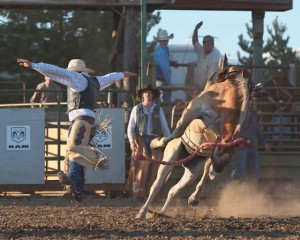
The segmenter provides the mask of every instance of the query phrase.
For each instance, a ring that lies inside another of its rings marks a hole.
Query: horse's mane
[[[238,88],[237,92],[238,96],[237,95],[238,98],[241,102],[241,107],[240,112],[239,119],[236,126],[233,136],[236,136],[240,130],[243,123],[246,117],[246,114],[248,110],[248,102],[250,95],[250,90],[251,86],[248,84],[251,84],[251,80],[246,78],[242,77],[242,75],[238,75],[235,81],[237,89]]]

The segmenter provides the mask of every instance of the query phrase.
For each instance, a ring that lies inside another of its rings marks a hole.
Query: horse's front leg
[[[196,187],[195,191],[192,193],[188,199],[188,204],[192,206],[194,206],[198,205],[199,201],[199,195],[203,185],[208,176],[210,165],[211,167],[211,158],[208,158],[205,162],[203,173],[203,174],[199,182]]]
[[[200,159],[196,158],[197,159],[192,159],[191,162],[190,162],[185,165],[184,166],[185,170],[183,175],[179,182],[170,189],[167,199],[163,207],[160,212],[162,214],[166,214],[166,210],[167,208],[175,197],[181,192],[181,190],[188,186],[190,186],[200,174],[202,170],[204,163],[205,162]]]
[[[173,166],[171,166],[161,165],[158,170],[157,175],[157,176],[150,189],[149,195],[145,203],[140,210],[136,217],[137,218],[146,218],[146,215],[148,211],[148,209],[150,205],[153,201],[161,189],[166,177],[167,177],[170,171],[172,170]]]
[[[149,195],[145,203],[140,210],[136,217],[137,218],[146,218],[146,216],[149,206],[155,198],[156,195],[158,194],[167,178],[173,167],[174,166],[168,165],[160,165],[158,169],[157,176],[150,189]],[[177,156],[180,150],[180,143],[181,143],[180,139],[175,139],[169,143],[166,147],[164,152],[163,161],[167,162],[171,162],[173,160],[177,159]]]

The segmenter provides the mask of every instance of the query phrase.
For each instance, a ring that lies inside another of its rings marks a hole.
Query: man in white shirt
[[[151,84],[145,84],[142,88],[138,90],[137,95],[143,100],[132,109],[128,126],[127,133],[130,144],[130,148],[132,152],[133,156],[140,153],[148,157],[154,157],[153,151],[150,147],[151,141],[155,138],[164,136],[165,137],[170,136],[170,131],[162,108],[157,105],[154,101],[160,94],[159,89],[153,88]],[[132,198],[135,198],[141,200],[144,198],[156,177],[158,167],[157,163],[155,166],[146,161],[132,161],[128,179],[127,182],[127,189]]]
[[[198,40],[198,30],[202,27],[203,22],[199,22],[195,27],[194,32],[192,38],[194,49],[198,57],[194,77],[194,85],[198,86],[197,90],[200,92],[204,90],[208,80],[212,75],[215,71],[216,73],[212,79],[211,84],[215,83],[218,73],[219,62],[222,57],[220,51],[214,47],[214,38],[209,35],[204,36],[203,41],[201,46]]]

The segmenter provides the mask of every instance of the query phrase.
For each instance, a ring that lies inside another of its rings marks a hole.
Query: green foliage
[[[241,55],[239,51],[238,52],[237,54],[239,62],[242,64],[247,66],[252,65],[253,59],[253,41],[249,41],[245,39],[244,38],[242,34],[240,35],[239,36],[239,41],[238,43],[241,49],[248,54],[248,57],[243,56],[243,58]],[[247,33],[251,40],[253,37],[252,28],[246,22]]]
[[[88,66],[96,70],[97,74],[104,74],[111,71],[108,62],[108,57],[112,42],[111,38],[112,22],[111,12],[87,11],[53,10],[30,10],[19,9],[15,10],[0,10],[0,16],[4,20],[0,22],[0,30],[1,34],[0,43],[0,53],[1,57],[0,62],[1,69],[11,74],[22,73],[27,73],[21,75],[21,79],[14,80],[27,80],[27,88],[35,88],[36,82],[32,81],[34,76],[34,72],[28,73],[28,69],[20,68],[16,63],[16,58],[26,58],[33,61],[50,63],[62,67],[66,67],[70,59],[75,58],[81,58],[86,61]],[[42,76],[38,76],[40,81],[42,80]]]
[[[263,53],[269,56],[263,59],[265,65],[271,68],[266,69],[264,73],[265,79],[269,79],[273,76],[280,75],[287,75],[287,70],[279,67],[278,66],[286,67],[293,62],[296,66],[296,70],[300,68],[300,60],[290,46],[288,48],[289,36],[286,37],[284,36],[287,30],[287,26],[284,24],[279,22],[277,16],[273,21],[271,27],[267,26],[267,31],[268,37],[266,43],[263,47]],[[253,37],[252,28],[246,23],[247,33],[251,40],[248,41],[244,39],[243,35],[239,35],[239,41],[238,43],[242,50],[247,53],[248,56],[241,57],[240,52],[238,52],[238,60],[244,65],[252,66],[253,56]]]
[[[156,14],[152,14],[148,13],[147,20],[147,35],[148,35],[152,27],[158,24],[160,21],[161,20],[160,11],[157,11]],[[147,51],[147,55],[150,57],[152,53],[153,53],[157,43],[156,42],[154,39],[148,44]]]
[[[52,10],[40,9],[31,10],[25,9],[8,9],[0,10],[0,63],[1,69],[0,74],[6,72],[14,78],[0,77],[0,81],[26,81],[26,89],[35,89],[36,85],[43,80],[43,76],[36,72],[18,66],[16,62],[16,58],[24,58],[36,62],[44,62],[56,65],[62,67],[67,67],[69,60],[73,58],[81,58],[86,62],[87,66],[94,69],[98,75],[102,75],[112,71],[112,65],[109,64],[109,57],[114,41],[112,37],[112,30],[114,29],[113,12],[109,11]],[[148,34],[154,25],[158,24],[161,18],[160,11],[154,14],[150,13],[147,14],[147,32]],[[149,45],[148,51],[152,52],[154,48],[155,42]],[[141,49],[138,45],[136,49]]]
[[[278,22],[278,18],[276,18],[272,23],[273,28],[267,27],[267,31],[270,36],[270,37],[267,41],[265,46],[264,47],[265,52],[269,53],[269,58],[265,61],[268,66],[275,66],[282,65],[286,66],[292,63],[296,64],[299,68],[300,59],[296,56],[296,54],[291,47],[288,47],[289,37],[288,35],[285,39],[284,35],[287,30],[287,29],[286,25]],[[285,71],[281,69],[271,69],[268,72],[269,77],[270,76],[281,73]]]

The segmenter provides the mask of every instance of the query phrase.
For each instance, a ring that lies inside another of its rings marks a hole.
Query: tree
[[[248,54],[248,57],[244,56],[242,57],[239,51],[237,52],[238,60],[241,64],[248,66],[252,65],[253,59],[253,41],[251,40],[251,41],[244,39],[243,35],[241,33],[238,38],[239,38],[239,42],[238,43],[241,49]],[[250,39],[252,39],[253,39],[253,33],[252,28],[248,25],[250,24],[246,23],[247,33]]]
[[[23,9],[11,9],[7,10],[0,10],[0,63],[2,72],[6,72],[12,76],[17,75],[11,80],[21,80],[26,82],[26,89],[34,89],[37,83],[43,81],[42,76],[35,72],[20,68],[16,63],[16,58],[21,57],[29,59],[33,61],[50,63],[62,67],[66,67],[70,59],[75,58],[81,58],[86,61],[87,65],[96,70],[97,74],[101,75],[111,71],[113,67],[109,61],[110,52],[114,43],[112,36],[113,24],[113,11],[102,11],[58,10],[37,9],[33,10]],[[148,13],[147,17],[148,21],[147,26],[147,33],[160,19],[160,14],[158,11],[156,14]],[[123,69],[123,60],[121,55],[117,55],[120,62],[119,66]],[[1,70],[0,72],[0,80],[8,80],[7,78],[1,79]],[[121,71],[120,67],[114,70]],[[139,50],[139,46],[135,46]],[[119,43],[122,45],[123,41]]]
[[[147,35],[148,35],[151,29],[160,22],[161,18],[160,11],[156,11],[158,12],[155,14],[148,13],[147,18]],[[148,44],[147,51],[148,56],[150,56],[153,52],[157,43],[154,39],[153,41],[152,41]]]
[[[288,47],[289,36],[285,37],[284,35],[287,30],[287,26],[284,24],[279,22],[277,16],[273,21],[271,27],[267,26],[267,32],[268,34],[266,43],[263,47],[263,52],[266,56],[263,60],[266,66],[271,68],[266,68],[264,75],[264,79],[270,79],[271,77],[279,74],[282,75],[286,74],[286,71],[281,67],[287,66],[291,63],[295,63],[299,70],[300,64],[300,60],[290,46]],[[242,34],[239,37],[239,41],[238,43],[242,50],[248,54],[248,58],[247,56],[241,57],[240,51],[238,54],[238,60],[244,65],[251,66],[253,57],[253,39],[252,28],[246,23],[247,33],[251,40],[249,41],[245,40]]]
[[[272,23],[273,28],[267,27],[267,31],[270,36],[267,40],[266,44],[264,47],[265,52],[268,53],[269,56],[265,61],[268,66],[272,67],[280,65],[286,66],[293,63],[299,66],[300,61],[296,54],[291,47],[288,47],[289,37],[290,36],[284,37],[284,35],[287,30],[287,25],[278,22],[278,16]],[[276,74],[280,74],[285,71],[282,69],[269,69],[267,74],[270,76],[274,76]]]
[[[23,57],[31,60],[51,63],[58,66],[66,67],[70,59],[75,58],[81,58],[85,60],[88,66],[96,70],[97,74],[104,74],[110,71],[110,67],[108,63],[108,57],[111,46],[111,31],[112,20],[110,11],[82,11],[60,10],[23,10],[18,9],[16,10],[1,10],[0,15],[4,20],[0,24],[0,30],[1,34],[0,43],[0,53],[1,55],[0,64],[5,71],[12,73],[26,71],[19,68],[14,60],[18,57]],[[32,75],[21,80],[32,80]],[[30,87],[32,82],[28,82]]]
[[[62,67],[67,67],[69,60],[73,58],[80,58],[84,60],[89,67],[95,69],[97,74],[102,75],[110,71],[110,66],[108,62],[108,56],[112,43],[111,38],[112,20],[110,11],[94,11],[52,10],[42,9],[36,10],[12,9],[10,10],[0,10],[0,19],[4,19],[0,22],[0,31],[1,35],[0,40],[0,62],[1,68],[0,75],[0,81],[15,81],[13,80],[25,81],[27,89],[35,89],[37,83],[43,81],[43,77],[35,71],[29,71],[19,67],[16,63],[16,58],[20,57],[29,59],[35,62],[47,62]],[[14,97],[9,97],[0,101],[4,103],[21,102]],[[15,77],[11,79],[1,78],[3,72]],[[32,93],[27,92],[27,100]],[[2,85],[2,89],[10,87]],[[19,88],[15,84],[12,88]]]

